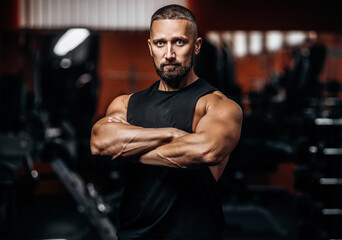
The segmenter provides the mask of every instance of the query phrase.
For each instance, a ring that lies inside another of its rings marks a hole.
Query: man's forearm
[[[144,154],[140,158],[140,162],[145,164],[166,166],[170,167],[179,168],[184,168],[193,167],[201,165],[207,165],[205,166],[213,165],[217,163],[226,158],[229,154],[229,150],[225,151],[222,151],[222,147],[219,143],[214,140],[209,138],[204,134],[199,134],[193,133],[175,140],[171,142],[156,148],[155,149]]]
[[[143,128],[119,122],[108,121],[108,119],[95,124],[92,131],[91,146],[92,153],[96,155],[108,155],[114,158],[121,156],[129,157],[130,156],[140,155],[145,153],[169,142],[177,138],[186,134],[186,133],[180,130],[172,128]]]

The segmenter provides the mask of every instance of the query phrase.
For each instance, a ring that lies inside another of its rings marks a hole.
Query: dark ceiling
[[[194,12],[197,18],[200,31],[204,32],[210,30],[306,30],[342,32],[342,9],[339,5],[339,1],[333,1],[329,0],[321,1],[283,1],[251,0],[247,1],[225,0],[189,0],[189,6]]]

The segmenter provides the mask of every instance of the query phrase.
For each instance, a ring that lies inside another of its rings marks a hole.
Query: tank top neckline
[[[195,83],[197,83],[200,79],[199,77],[198,79],[194,81],[194,82],[183,88],[179,90],[175,90],[169,91],[159,90],[159,88],[160,82],[163,80],[158,80],[156,83],[155,87],[155,91],[162,94],[169,94],[171,95],[176,94],[180,92],[182,92],[195,85]]]

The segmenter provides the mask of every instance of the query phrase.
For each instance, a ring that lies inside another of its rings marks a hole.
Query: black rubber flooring
[[[38,240],[47,239],[90,240],[101,239],[97,232],[92,226],[86,215],[78,211],[78,206],[73,198],[67,194],[53,194],[49,195],[39,195],[33,196],[27,199],[21,199],[20,203],[16,210],[16,216],[12,223],[6,222],[1,226],[0,239],[5,240]],[[243,204],[228,200],[224,200],[224,209],[226,221],[225,236],[225,240],[272,240],[286,240],[295,239],[294,221],[292,207],[292,195],[276,194],[258,204],[251,202],[247,202]]]

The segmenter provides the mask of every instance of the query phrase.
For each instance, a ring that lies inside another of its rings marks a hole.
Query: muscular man
[[[196,21],[194,15],[186,8],[176,5],[169,5],[156,11],[152,17],[148,45],[156,70],[161,79],[145,90],[130,95],[118,96],[109,106],[105,117],[101,119],[93,126],[91,140],[91,152],[96,155],[109,155],[114,160],[119,159],[127,165],[127,180],[120,208],[120,225],[118,231],[118,239],[156,239],[160,240],[177,239],[213,240],[222,238],[224,219],[216,185],[224,170],[230,154],[239,140],[242,121],[242,112],[239,106],[205,81],[197,77],[193,68],[194,56],[199,53],[202,39],[198,37]]]

